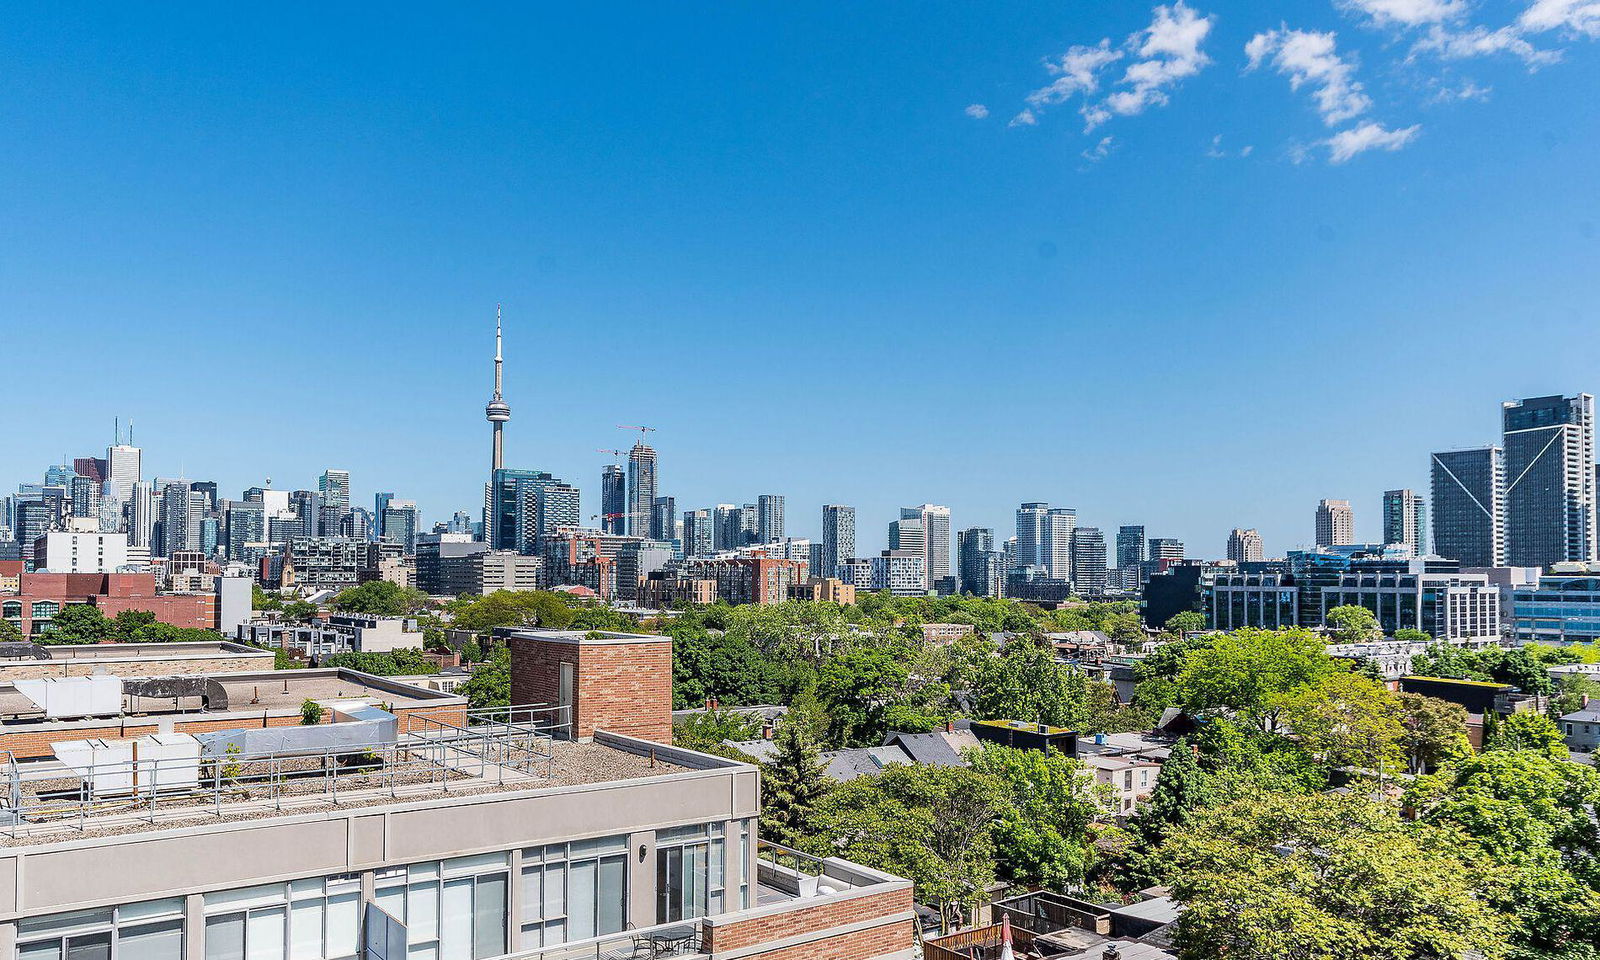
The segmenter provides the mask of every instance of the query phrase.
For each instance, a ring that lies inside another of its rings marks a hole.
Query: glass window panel
[[[354,957],[359,949],[360,894],[359,890],[328,897],[326,911],[326,949],[328,958]]]
[[[89,910],[55,914],[18,921],[18,936],[29,937],[38,934],[53,933],[60,934],[68,931],[110,926],[112,922],[112,912],[110,908],[96,910]]]
[[[627,852],[627,836],[611,836],[573,842],[570,846],[570,859],[577,859],[607,853]]]
[[[395,920],[402,922],[407,920],[405,906],[406,887],[392,887],[382,888],[375,891],[374,901],[377,906]]]
[[[111,948],[111,935],[110,930],[98,933],[74,935],[66,940],[65,960],[110,960]]]
[[[476,884],[474,910],[474,957],[478,960],[501,956],[507,952],[507,936],[506,929],[508,878],[506,874],[502,873],[478,878]]]
[[[160,917],[182,916],[184,908],[183,898],[171,898],[124,905],[117,908],[118,921],[123,923]]]
[[[598,865],[596,860],[584,860],[571,863],[569,870],[569,902],[568,906],[569,928],[572,939],[579,940],[595,936],[595,906]]]
[[[597,888],[597,936],[621,932],[625,926],[626,886],[626,856],[612,856],[600,861]]]
[[[708,884],[711,889],[721,889],[724,885],[724,850],[725,840],[715,840],[709,846]]]
[[[564,920],[557,920],[546,924],[543,941],[544,945],[562,944],[567,940]]]
[[[290,910],[290,960],[319,960],[323,955],[324,902],[320,899],[292,903]]]
[[[564,864],[547,865],[544,883],[544,906],[543,915],[545,919],[552,920],[564,917],[566,913],[565,897],[566,877],[566,868]]]
[[[119,960],[183,960],[183,922],[180,918],[157,922],[119,929],[117,936],[117,951]]]
[[[415,944],[408,947],[407,960],[437,960],[439,948],[437,941],[423,944]]]
[[[252,910],[248,917],[246,933],[246,960],[281,960],[284,956],[286,910],[282,907]]]
[[[60,960],[60,939],[53,939],[18,946],[18,960]]]
[[[693,845],[684,848],[684,857],[683,880],[685,897],[684,910],[684,918],[699,917],[705,915],[707,886],[707,847],[703,845]]]
[[[418,880],[432,878],[438,878],[441,874],[441,865],[439,861],[413,864],[407,869],[411,880]]]
[[[204,894],[204,902],[207,909],[214,907],[236,907],[259,904],[272,904],[284,902],[285,896],[285,889],[283,884],[272,884],[210,893]]]
[[[407,909],[408,940],[412,943],[428,942],[438,939],[438,916],[439,886],[437,881],[411,884],[408,892]]]
[[[440,954],[441,960],[472,960],[473,920],[473,882],[470,877],[445,882],[443,891]]]
[[[522,906],[522,922],[537,921],[543,919],[543,901],[542,884],[544,868],[540,866],[523,869]]]
[[[207,918],[205,928],[205,960],[244,960],[245,913],[240,912]]]
[[[498,852],[465,857],[455,858],[444,862],[444,871],[446,876],[458,876],[466,874],[478,873],[496,867],[505,867],[508,862],[508,854],[504,852]]]
[[[290,899],[302,899],[313,896],[320,897],[324,894],[324,878],[319,878],[304,879],[291,882],[290,887]]]

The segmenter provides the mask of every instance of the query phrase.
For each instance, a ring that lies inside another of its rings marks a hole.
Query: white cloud
[[[1099,140],[1097,144],[1092,148],[1082,151],[1081,156],[1091,162],[1098,162],[1106,158],[1112,150],[1114,141],[1113,136],[1106,136]]]
[[[1235,155],[1223,147],[1223,135],[1217,134],[1212,138],[1205,153],[1207,157],[1220,159],[1235,156],[1242,158],[1247,157],[1253,152],[1253,146],[1247,145],[1239,149]]]
[[[1342,131],[1321,142],[1330,150],[1330,162],[1337,164],[1343,163],[1368,150],[1378,149],[1392,152],[1400,149],[1416,138],[1420,131],[1420,125],[1391,130],[1376,122],[1368,122],[1359,126]]]
[[[1468,4],[1463,0],[1336,0],[1338,6],[1345,10],[1364,15],[1377,25],[1393,25],[1408,27],[1432,23],[1441,23],[1457,19],[1467,12]]]
[[[1109,37],[1091,45],[1075,45],[1057,59],[1046,61],[1045,67],[1056,78],[1048,85],[1027,94],[1024,125],[1035,123],[1042,108],[1058,105],[1080,96],[1086,99],[1079,109],[1089,130],[1117,115],[1134,115],[1168,102],[1170,88],[1186,77],[1196,74],[1212,61],[1200,50],[1212,27],[1212,17],[1200,15],[1181,0],[1154,8],[1150,25],[1128,36],[1121,46],[1113,46]],[[1111,65],[1126,58],[1131,61],[1116,84],[1118,88],[1097,102],[1087,100],[1100,90],[1103,72]]]
[[[1487,100],[1493,88],[1478,85],[1475,81],[1467,80],[1460,86],[1456,87],[1441,84],[1428,99],[1428,104],[1433,104],[1464,101],[1482,101]]]
[[[1354,79],[1355,64],[1341,58],[1336,49],[1335,33],[1281,28],[1254,35],[1245,47],[1249,69],[1254,69],[1269,59],[1277,72],[1288,77],[1292,88],[1296,90],[1305,85],[1313,87],[1312,96],[1325,124],[1334,126],[1365,113],[1372,106],[1362,84]]]
[[[1009,121],[1008,126],[1014,127],[1019,126],[1033,126],[1037,124],[1037,119],[1034,113],[1028,109],[1024,109]]]
[[[965,107],[964,114],[968,117],[977,120],[981,120],[989,117],[989,110],[986,105],[979,103],[975,103]]]
[[[1530,32],[1542,32],[1559,29],[1594,39],[1600,39],[1600,0],[1534,0],[1517,20],[1517,27]]]
[[[1123,52],[1111,49],[1109,37],[1096,45],[1075,45],[1056,61],[1046,61],[1046,69],[1057,78],[1049,85],[1027,95],[1027,102],[1035,106],[1055,105],[1064,102],[1080,92],[1087,94],[1095,91],[1098,86],[1098,74],[1105,66],[1122,58]]]
[[[1430,53],[1446,60],[1455,60],[1508,53],[1534,68],[1560,61],[1561,52],[1536,48],[1516,27],[1508,26],[1493,30],[1480,26],[1456,29],[1436,25],[1412,46],[1412,54]]]
[[[1129,36],[1126,46],[1137,59],[1129,65],[1118,84],[1124,88],[1108,95],[1101,105],[1088,105],[1082,110],[1089,130],[1115,115],[1137,115],[1150,106],[1163,106],[1169,102],[1168,89],[1182,80],[1196,74],[1212,62],[1201,48],[1213,25],[1212,17],[1200,15],[1180,0],[1171,5],[1155,7],[1150,27]]]

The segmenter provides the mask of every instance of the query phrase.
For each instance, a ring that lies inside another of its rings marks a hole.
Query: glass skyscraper
[[[1511,566],[1544,566],[1565,561],[1587,561],[1595,558],[1596,492],[1594,426],[1594,397],[1586,393],[1573,397],[1550,396],[1503,403],[1503,439],[1506,479],[1505,507],[1507,560]]]

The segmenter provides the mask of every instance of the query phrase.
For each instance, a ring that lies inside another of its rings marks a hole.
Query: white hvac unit
[[[112,676],[86,676],[66,678],[53,678],[13,681],[14,688],[42,709],[48,719],[73,719],[87,717],[120,715],[122,708],[122,679]]]
[[[89,787],[92,794],[101,795],[195,788],[199,777],[199,743],[191,734],[152,734],[135,740],[105,740],[100,738],[55,743],[52,748],[58,760],[73,770]]]

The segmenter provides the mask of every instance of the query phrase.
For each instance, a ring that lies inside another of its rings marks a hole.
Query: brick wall
[[[563,642],[532,637],[512,637],[511,681],[513,705],[540,703],[554,705],[560,703],[560,664],[571,663],[574,669],[573,721],[576,738],[591,738],[596,728],[625,735],[667,743],[671,741],[671,704],[672,658],[670,641],[653,637],[637,642]]]
[[[714,958],[729,954],[773,960],[868,960],[910,950],[913,945],[912,896],[909,884],[898,884],[883,891],[820,903],[797,901],[781,910],[759,912],[750,918],[710,919],[704,925],[704,950]],[[771,950],[759,950],[761,944],[776,944]],[[779,945],[792,938],[801,941],[784,946]]]
[[[116,660],[68,659],[49,661],[15,661],[0,663],[0,682],[19,680],[86,676],[101,672],[121,677],[153,677],[250,672],[272,669],[272,657],[221,654],[217,656],[188,656],[181,659]]]

